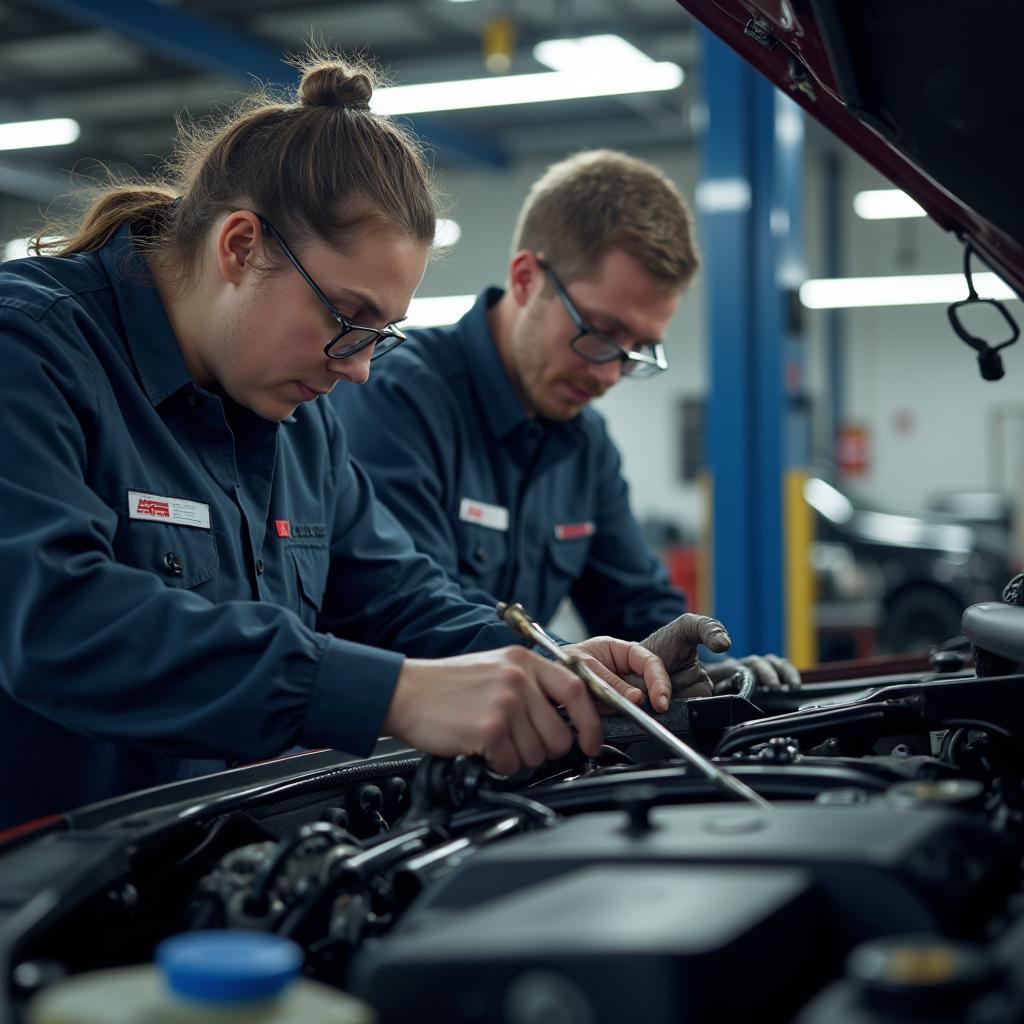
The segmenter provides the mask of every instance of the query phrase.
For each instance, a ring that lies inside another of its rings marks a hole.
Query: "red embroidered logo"
[[[138,501],[137,512],[140,515],[150,515],[170,518],[170,510],[168,502],[142,498]]]
[[[291,536],[290,520],[275,520],[274,523],[277,535],[280,538],[287,538]]]

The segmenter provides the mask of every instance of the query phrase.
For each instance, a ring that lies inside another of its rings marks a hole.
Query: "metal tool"
[[[686,760],[716,785],[760,807],[767,809],[773,806],[749,786],[720,769],[607,683],[576,655],[568,653],[552,639],[540,625],[533,621],[520,603],[499,602],[496,607],[498,616],[521,635],[548,652],[559,662],[579,677],[594,697],[632,720],[647,733],[659,741],[675,755]]]

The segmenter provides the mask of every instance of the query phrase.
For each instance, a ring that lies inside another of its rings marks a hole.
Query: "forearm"
[[[34,586],[0,595],[0,642],[3,685],[18,703],[74,731],[101,739],[138,744],[167,755],[252,760],[274,755],[296,744],[336,746],[358,752],[368,749],[386,710],[387,689],[397,675],[401,657],[323,636],[302,625],[297,616],[275,605],[240,600],[215,605],[189,592],[170,588],[149,574],[89,554],[61,562],[63,571],[47,576],[45,568],[53,559],[37,551]],[[11,567],[13,542],[0,543],[0,567]],[[25,567],[20,574],[4,578],[32,579]]]

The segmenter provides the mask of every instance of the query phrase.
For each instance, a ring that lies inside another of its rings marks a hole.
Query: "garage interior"
[[[525,194],[545,169],[574,151],[617,148],[661,168],[692,206],[703,263],[664,336],[670,372],[617,386],[595,403],[620,454],[634,514],[690,608],[727,624],[736,656],[775,651],[805,672],[803,693],[756,693],[742,681],[700,703],[673,700],[662,737],[625,716],[608,719],[600,757],[573,752],[535,772],[499,779],[464,757],[442,761],[385,736],[369,760],[322,749],[130,795],[0,833],[0,959],[7,973],[0,1024],[66,1024],[58,997],[51,1017],[22,1017],[28,999],[69,975],[97,981],[99,1021],[114,1024],[107,968],[146,961],[167,931],[225,927],[283,932],[305,949],[308,977],[355,993],[351,1020],[560,1024],[734,1020],[753,1013],[779,1023],[1024,1020],[1021,896],[1024,623],[1019,621],[1024,563],[1024,361],[1020,345],[1001,349],[1002,379],[983,380],[978,354],[953,329],[948,308],[967,297],[966,265],[980,296],[1003,304],[969,310],[968,332],[997,346],[1021,320],[1021,270],[992,232],[977,235],[1013,267],[1009,275],[957,237],[949,181],[933,176],[919,202],[803,108],[827,92],[797,67],[779,89],[718,36],[751,40],[774,61],[787,18],[842,18],[835,0],[165,0],[0,0],[0,260],[17,261],[50,218],[83,208],[91,185],[109,171],[130,180],[161,172],[179,121],[215,116],[258,80],[287,93],[298,81],[286,57],[315,44],[371,62],[387,84],[374,97],[423,140],[446,207],[405,327],[453,324],[487,285],[505,285],[511,235]],[[1004,93],[1008,39],[990,40],[998,12],[986,1],[964,25],[945,1],[921,29],[920,49],[950,71],[921,94],[955,126],[951,175],[996,163],[978,138],[1005,141],[1005,163],[990,180],[1005,186],[1022,138]],[[920,155],[929,141],[900,131],[901,109],[872,119],[868,64],[856,68],[859,108],[839,51],[828,54],[861,126]],[[587,628],[568,600],[545,627],[568,642],[584,639]],[[1000,69],[970,85],[957,58],[956,39]],[[525,102],[529,89],[565,73],[579,95]],[[22,122],[45,122],[66,135],[58,144],[4,133]],[[999,212],[978,175],[974,209]],[[1019,197],[1000,226],[1020,240]],[[402,90],[453,82],[442,100]],[[93,995],[73,988],[68,1005],[77,1013]],[[867,32],[885,2],[864,3]],[[911,12],[892,21],[913,37]]]

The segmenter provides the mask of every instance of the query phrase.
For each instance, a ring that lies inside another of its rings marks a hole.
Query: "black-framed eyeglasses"
[[[585,321],[553,269],[543,259],[538,259],[539,265],[550,281],[578,332],[569,342],[574,351],[588,361],[598,364],[604,364],[618,359],[622,361],[622,374],[636,379],[651,377],[667,369],[668,365],[662,343],[652,341],[640,342],[632,349],[626,349],[607,333],[596,328]]]
[[[262,215],[258,215],[263,229],[276,243],[289,261],[315,294],[341,329],[331,339],[323,349],[328,358],[341,359],[352,355],[369,346],[374,346],[370,360],[375,360],[391,351],[406,339],[406,334],[393,324],[380,328],[367,327],[353,322],[338,310],[301,264],[281,235]],[[338,344],[344,338],[346,343]]]

